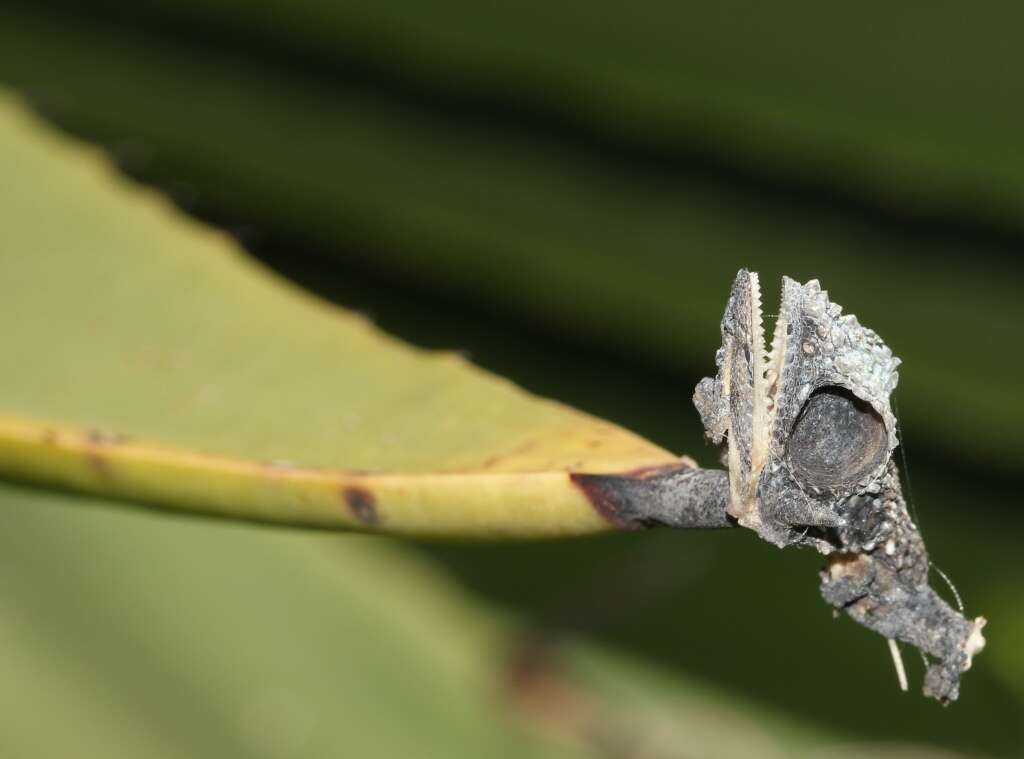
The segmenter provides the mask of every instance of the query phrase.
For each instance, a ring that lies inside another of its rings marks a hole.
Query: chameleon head
[[[899,361],[877,335],[831,301],[815,279],[803,284],[784,276],[780,306],[770,347],[765,346],[758,275],[742,269],[736,277],[721,325],[723,343],[716,356],[718,375],[699,382],[694,399],[710,440],[725,447],[730,479],[730,515],[776,545],[809,544],[828,554],[840,545],[835,533],[848,527],[857,500],[899,483],[886,475],[897,442],[896,425],[889,397],[897,382]]]

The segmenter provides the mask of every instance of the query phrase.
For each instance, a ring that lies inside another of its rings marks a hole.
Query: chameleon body
[[[693,397],[710,441],[722,447],[729,474],[728,515],[776,546],[811,546],[830,558],[822,575],[821,593],[827,603],[889,639],[907,642],[921,650],[929,660],[923,691],[945,703],[958,698],[960,677],[983,646],[984,617],[969,620],[942,600],[928,584],[929,560],[920,532],[908,512],[893,454],[898,445],[896,420],[889,399],[897,383],[899,360],[877,335],[831,301],[815,279],[803,284],[784,277],[781,303],[771,343],[766,347],[762,325],[760,288],[757,273],[739,271],[721,325],[723,343],[716,356],[718,375],[701,380]]]

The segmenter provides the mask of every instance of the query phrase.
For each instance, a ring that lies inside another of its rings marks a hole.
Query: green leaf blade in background
[[[442,578],[394,547],[350,541],[342,553],[330,551],[324,538],[137,516],[98,501],[71,509],[67,497],[3,485],[0,489],[4,517],[2,638],[5,679],[1,697],[6,715],[0,746],[5,756],[233,756],[414,755],[431,756],[490,755],[504,745],[526,756],[557,756],[501,718],[501,692],[488,674],[500,668],[497,629],[459,600]]]

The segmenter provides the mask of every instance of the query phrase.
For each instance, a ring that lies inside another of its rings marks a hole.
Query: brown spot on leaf
[[[504,456],[504,458],[511,458],[525,454],[532,450],[538,446],[538,441],[535,439],[529,439],[518,445],[509,451]]]
[[[95,429],[92,429],[87,432],[86,437],[88,443],[93,446],[109,446],[123,443],[128,441],[128,438],[122,434]]]
[[[113,474],[111,463],[102,451],[106,448],[125,442],[127,438],[123,435],[92,429],[85,434],[86,448],[85,456],[88,463],[101,477],[111,478]]]
[[[368,490],[362,487],[351,486],[344,488],[342,495],[348,507],[356,518],[365,525],[374,526],[379,523],[379,517],[376,508],[376,497]]]
[[[263,471],[273,475],[281,473],[294,471],[298,468],[295,463],[287,460],[276,459],[272,460],[259,462],[257,466]]]
[[[90,466],[103,478],[109,478],[113,477],[112,469],[109,461],[102,455],[92,450],[86,455],[86,459]]]

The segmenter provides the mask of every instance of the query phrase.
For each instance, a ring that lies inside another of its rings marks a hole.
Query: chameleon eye
[[[786,447],[786,456],[795,477],[804,485],[828,489],[842,489],[857,482],[882,463],[887,453],[887,432],[882,418],[871,406],[843,387],[827,386],[818,389],[808,398],[795,423]]]

